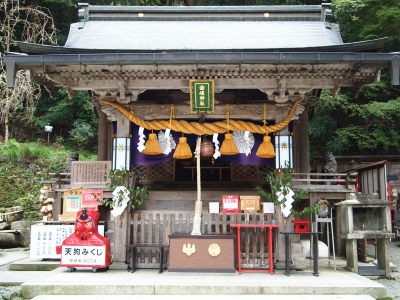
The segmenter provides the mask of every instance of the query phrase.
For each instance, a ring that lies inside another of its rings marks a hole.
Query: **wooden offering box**
[[[227,234],[218,234],[196,235],[176,233],[169,235],[169,263],[168,272],[217,272],[232,273],[236,272],[235,263],[235,254],[234,247],[235,235]]]
[[[260,211],[260,196],[240,196],[240,201],[241,211],[243,211],[246,213],[255,213]]]

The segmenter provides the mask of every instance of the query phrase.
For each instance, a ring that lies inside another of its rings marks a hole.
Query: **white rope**
[[[201,201],[201,181],[200,162],[200,152],[201,138],[199,137],[197,138],[196,149],[196,160],[197,178],[197,201]]]
[[[197,139],[195,156],[196,158],[197,180],[197,199],[195,205],[195,211],[193,223],[192,235],[201,235],[201,214],[202,210],[201,195],[201,186],[200,165],[200,151],[201,139],[200,135]]]

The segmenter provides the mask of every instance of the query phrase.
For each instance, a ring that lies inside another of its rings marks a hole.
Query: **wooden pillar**
[[[289,232],[293,231],[293,225],[291,221],[292,219],[291,217],[285,218],[282,213],[280,207],[276,207],[277,219],[277,223],[279,226],[279,231],[284,232]],[[279,251],[275,255],[276,259],[281,262],[285,261],[285,238],[283,234],[278,234],[277,241]],[[276,105],[276,113],[275,120],[276,124],[277,124],[285,120],[289,112],[289,110],[286,104],[282,105]],[[278,134],[282,134],[283,135],[288,134],[288,127],[283,128]]]
[[[98,160],[100,161],[104,161],[108,160],[108,145],[109,147],[108,141],[109,135],[108,126],[108,122],[106,114],[101,110],[100,106],[95,106],[96,108],[99,119],[98,130]]]
[[[293,223],[291,222],[293,218],[289,216],[288,219],[284,217],[281,211],[281,207],[279,206],[275,206],[276,212],[276,220],[279,227],[277,231],[277,236],[276,241],[277,243],[276,248],[278,251],[276,252],[274,257],[276,261],[283,262],[285,261],[285,240],[284,235],[283,235],[278,232],[293,232]]]
[[[113,129],[113,124],[110,122],[108,122],[107,125],[107,153],[106,160],[111,161],[112,161],[112,135],[114,134]]]
[[[295,122],[294,131],[294,161],[295,171],[298,173],[310,173],[309,152],[309,146],[308,123],[308,116],[309,106],[307,105],[305,110],[300,114],[299,119]]]
[[[126,255],[127,251],[125,246],[127,243],[128,237],[128,233],[130,217],[130,211],[128,206],[121,215],[116,217],[111,216],[110,222],[114,222],[114,242],[112,254],[113,256],[113,260],[112,269],[127,269],[126,260]],[[123,114],[118,112],[117,117],[117,137],[125,137],[130,135],[130,120],[123,115]]]
[[[277,124],[285,120],[290,110],[286,104],[282,105],[277,104],[276,107],[276,113],[275,120],[276,124]],[[288,134],[288,126],[287,126],[277,133],[279,133],[284,135]]]

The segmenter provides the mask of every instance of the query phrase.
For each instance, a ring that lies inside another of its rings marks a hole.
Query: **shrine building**
[[[184,191],[196,192],[197,176],[195,154],[197,137],[210,142],[215,151],[212,156],[201,159],[201,179],[205,201],[220,199],[222,194],[241,193],[256,195],[254,188],[262,182],[266,173],[283,167],[285,160],[297,173],[309,173],[308,121],[323,89],[329,89],[334,97],[342,88],[351,89],[355,97],[363,85],[378,81],[383,70],[390,70],[392,85],[399,86],[400,53],[378,53],[385,43],[385,38],[344,44],[338,25],[332,22],[330,4],[315,5],[174,7],[136,6],[100,6],[79,3],[79,22],[71,24],[68,39],[63,47],[19,42],[20,53],[9,53],[3,58],[6,65],[8,88],[14,88],[17,70],[28,70],[32,82],[44,86],[52,96],[60,88],[65,88],[69,97],[79,90],[89,91],[90,99],[99,117],[98,161],[112,161],[112,169],[124,167],[137,175],[141,182],[148,185],[151,197],[138,211],[164,212],[170,209],[183,212],[194,210],[194,196],[179,196]],[[126,227],[130,219],[125,212],[113,230],[118,233],[113,250],[114,261],[126,261],[126,245],[130,234]],[[181,142],[188,142],[191,154],[189,158],[174,153]],[[161,153],[146,147],[146,141],[156,137],[161,147]],[[233,141],[237,149],[223,148],[226,140]],[[175,195],[166,197],[168,187],[173,187]],[[274,153],[266,152],[264,141]]]

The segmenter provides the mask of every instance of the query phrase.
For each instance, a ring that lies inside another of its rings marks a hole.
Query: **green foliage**
[[[270,187],[271,191],[267,191],[261,187],[256,187],[256,191],[269,202],[273,202],[275,206],[281,206],[285,207],[289,193],[293,190],[293,184],[292,182],[293,178],[287,162],[286,161],[285,168],[278,172],[277,173],[271,172],[266,176],[266,180]],[[303,209],[299,210],[292,208],[290,215],[296,218],[300,218],[307,214],[311,214],[317,212],[320,207],[320,202],[310,207],[304,207]],[[292,206],[294,207],[295,204],[301,202],[303,196],[309,192],[309,189],[301,189],[296,191],[292,197],[294,201],[293,200]],[[283,197],[280,199],[276,194],[277,192],[281,192]]]
[[[110,171],[109,176],[111,183],[107,184],[108,188],[114,191],[118,187],[125,186],[127,191],[129,199],[130,199],[129,204],[132,209],[134,209],[142,204],[147,198],[149,194],[146,186],[137,186],[133,188],[128,185],[130,172],[125,169],[121,169],[123,170],[118,170]],[[120,190],[117,194],[113,199],[106,198],[99,200],[107,207],[112,208],[120,206],[124,198],[124,191]]]
[[[39,199],[41,186],[40,181],[43,179],[49,179],[48,173],[52,173],[67,172],[67,158],[72,149],[66,149],[60,144],[56,147],[44,145],[37,143],[19,143],[14,140],[10,140],[7,146],[0,144],[0,207],[10,207],[19,205],[23,207],[24,211],[24,218],[34,221],[39,219],[39,212],[41,205]],[[80,160],[97,160],[96,155],[87,151],[79,151]]]
[[[30,221],[38,221],[40,218],[40,209],[42,205],[39,199],[38,194],[40,191],[40,187],[38,186],[37,185],[33,191],[28,193],[24,196],[17,199],[16,199],[15,203],[20,206],[24,209],[24,215],[23,213],[24,218]]]
[[[0,155],[1,159],[9,163],[12,163],[18,165],[27,165],[31,163],[38,165],[41,169],[51,173],[67,172],[67,161],[68,155],[74,150],[69,148],[67,149],[63,146],[59,144],[52,146],[41,144],[40,142],[20,143],[12,139],[7,145],[0,144]],[[80,160],[97,160],[97,155],[92,152],[81,150],[83,151],[79,151]]]
[[[222,5],[220,6],[229,5],[236,5],[240,6],[245,5],[318,5],[325,2],[331,2],[326,0],[267,0],[269,1],[261,0],[196,0],[195,5],[198,6],[209,6]]]
[[[394,154],[400,152],[400,113],[400,97],[394,98],[396,91],[392,89],[387,81],[364,85],[356,101],[347,93],[343,92],[334,99],[326,89],[321,94],[320,101],[316,104],[314,117],[309,121],[309,129],[311,156],[321,156],[327,151],[333,152],[337,155],[349,155],[353,153],[368,154],[372,155],[377,154]]]
[[[24,210],[24,218],[34,221],[39,219],[39,214],[40,204],[39,200],[40,186],[40,178],[36,177],[34,172],[24,166],[6,162],[0,163],[0,186],[2,187],[0,190],[0,207],[22,206]]]
[[[398,45],[400,38],[400,1],[396,0],[332,0],[332,10],[335,21],[340,24],[341,32],[343,38],[345,42],[354,42],[364,40],[386,37],[390,37],[385,51],[398,51],[398,48],[390,47]]]
[[[0,145],[0,156],[5,160],[11,162],[25,162],[32,161],[40,157],[41,158],[45,159],[49,158],[51,154],[50,149],[46,146],[41,145],[33,142],[29,143],[18,143],[15,139],[10,139],[7,145]]]
[[[71,138],[70,138],[74,143],[75,144],[77,149],[81,149],[87,147],[88,147],[89,144],[94,145],[97,143],[97,127],[93,127],[93,126],[81,120],[76,120],[74,123],[74,128],[70,131],[69,131]]]
[[[38,128],[42,129],[46,125],[50,125],[54,127],[51,136],[58,136],[71,141],[74,149],[85,149],[93,151],[97,146],[97,134],[98,120],[92,106],[88,101],[89,97],[88,92],[84,91],[79,91],[70,99],[69,99],[65,89],[59,89],[53,99],[48,96],[44,96],[37,108],[36,118],[35,123]]]

